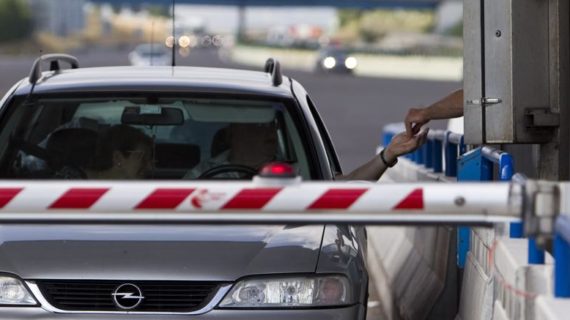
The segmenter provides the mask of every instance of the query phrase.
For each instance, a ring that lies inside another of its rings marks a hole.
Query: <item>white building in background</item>
[[[326,31],[330,31],[336,27],[337,21],[336,9],[329,7],[250,7],[245,9],[245,28],[249,31],[254,31],[267,32],[267,30],[276,26],[292,26],[306,24],[317,26]],[[189,5],[179,4],[176,8],[176,20],[181,22],[187,19],[195,19],[199,17],[204,27],[208,32],[225,34],[230,33],[234,33],[238,31],[239,15],[238,8],[234,6]]]
[[[443,0],[439,5],[436,14],[436,25],[435,30],[437,33],[441,33],[457,25],[463,21],[463,0]]]
[[[85,26],[86,20],[84,8],[86,1],[84,0],[28,0],[30,5],[34,20],[36,31],[43,32],[48,32],[60,36],[65,36],[83,30]]]

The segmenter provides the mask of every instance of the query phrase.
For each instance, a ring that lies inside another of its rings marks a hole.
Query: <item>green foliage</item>
[[[446,32],[447,35],[459,37],[463,37],[463,22],[459,22],[459,23],[448,30]]]
[[[170,17],[170,14],[168,6],[151,5],[153,6],[148,6],[147,9],[150,15],[156,17]]]
[[[33,24],[30,10],[27,4],[24,0],[0,0],[0,42],[5,42],[23,40],[29,37],[33,30]]]
[[[338,11],[337,13],[339,21],[339,25],[341,28],[346,26],[357,21],[359,21],[362,15],[362,11],[353,9],[343,9]]]
[[[356,36],[362,40],[369,43],[376,42],[387,34],[393,32],[412,32],[421,33],[428,32],[433,28],[435,21],[435,17],[433,11],[427,10],[389,10],[380,9],[376,10],[363,11],[351,10],[338,10],[339,26],[338,33],[340,37],[350,38]]]

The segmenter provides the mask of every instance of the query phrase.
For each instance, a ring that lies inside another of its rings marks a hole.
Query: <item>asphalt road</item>
[[[380,140],[382,128],[387,123],[402,121],[408,108],[428,104],[461,85],[455,82],[445,82],[376,78],[355,77],[337,74],[318,74],[289,70],[283,65],[284,74],[291,76],[303,84],[313,99],[329,130],[345,171],[352,170],[373,156],[375,148]],[[12,57],[0,56],[0,93],[4,94],[14,82],[28,75],[34,57]],[[82,67],[110,65],[128,65],[127,50],[102,50],[98,49],[76,53]],[[221,67],[241,67],[222,62],[214,50],[195,49],[188,58],[178,58],[178,63],[182,65]],[[434,126],[441,127],[443,123],[435,123]]]

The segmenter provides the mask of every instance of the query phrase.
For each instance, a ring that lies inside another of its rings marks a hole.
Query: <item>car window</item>
[[[9,107],[9,112],[2,121],[0,139],[0,178],[63,179],[249,179],[266,163],[277,161],[290,163],[304,179],[311,179],[311,170],[300,133],[292,116],[282,102],[235,99],[205,99],[157,97],[123,98],[60,98],[48,97],[25,103],[23,99],[16,99]]]

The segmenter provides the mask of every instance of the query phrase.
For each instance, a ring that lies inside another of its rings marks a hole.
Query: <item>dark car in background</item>
[[[25,225],[2,225],[0,242],[0,318],[7,319],[293,319],[365,319],[368,279],[365,263],[366,236],[363,227],[340,225],[225,226],[125,225]],[[304,180],[331,180],[341,169],[328,133],[309,95],[297,81],[281,75],[278,61],[268,60],[265,72],[187,67],[135,67],[79,68],[75,58],[65,55],[49,55],[41,58],[33,66],[29,77],[17,82],[0,103],[0,178],[11,180],[69,179],[92,180],[91,165],[104,141],[99,137],[112,127],[127,126],[145,134],[152,142],[152,154],[128,150],[129,155],[139,160],[148,158],[148,172],[132,183],[144,183],[147,179],[170,180],[199,179],[250,179],[258,168],[234,165],[231,158],[238,128],[272,129],[272,146],[268,150],[270,159],[290,164]],[[58,64],[69,62],[73,69],[62,70]],[[41,64],[50,62],[50,71],[41,72]],[[200,163],[217,163],[201,171]]]
[[[149,43],[136,46],[134,50],[130,52],[128,56],[129,62],[132,66],[170,66],[172,58],[171,56],[171,52],[164,44],[158,43]]]
[[[316,72],[321,72],[319,73],[327,72],[348,74],[352,74],[358,66],[358,61],[351,53],[348,49],[337,47],[325,47],[318,51],[317,57],[314,68]]]

